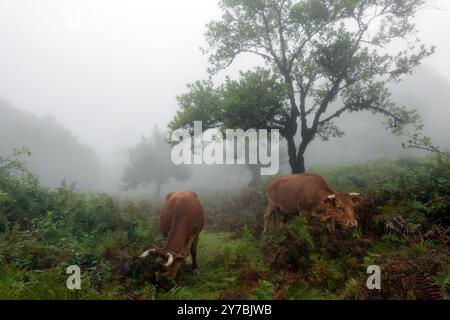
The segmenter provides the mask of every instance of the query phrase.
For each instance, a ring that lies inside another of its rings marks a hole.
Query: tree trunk
[[[305,138],[300,145],[298,151],[296,146],[295,141],[293,136],[286,138],[288,144],[289,166],[290,164],[292,174],[304,173],[306,171],[304,155],[311,139]]]
[[[295,143],[294,137],[292,136],[286,138],[288,146],[289,166],[290,164],[292,174],[295,174],[304,172],[304,160],[301,164],[298,160],[297,153],[297,149]]]
[[[296,173],[304,173],[306,170],[305,166],[304,153],[300,154],[299,154],[297,158],[297,168],[298,168]]]
[[[306,171],[305,164],[305,160],[304,156],[306,152],[308,146],[313,139],[311,135],[305,134],[307,135],[302,135],[302,141],[299,147],[297,155],[297,164],[298,172],[295,173],[303,173]]]
[[[302,123],[302,141],[297,152],[297,148],[295,142],[295,136],[298,130],[298,126],[297,119],[301,115],[298,109],[294,93],[294,87],[292,79],[288,72],[282,70],[282,74],[283,74],[285,78],[285,82],[288,86],[290,90],[290,94],[289,96],[291,108],[291,113],[290,118],[287,125],[285,129],[284,135],[286,139],[288,144],[288,148],[289,162],[291,168],[292,174],[305,173],[305,164],[304,155],[307,147],[312,140],[306,126],[306,122]],[[307,121],[302,116],[302,121]]]
[[[303,155],[297,158],[296,156],[294,159],[290,160],[291,173],[294,174],[304,173],[305,171],[305,164],[304,157]]]

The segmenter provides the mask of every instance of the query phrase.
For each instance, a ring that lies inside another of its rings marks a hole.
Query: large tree
[[[211,72],[215,73],[230,66],[240,54],[251,54],[261,57],[263,62],[287,88],[286,112],[258,114],[269,123],[271,128],[278,129],[287,142],[290,167],[293,173],[305,172],[304,154],[311,142],[316,138],[327,139],[332,136],[341,136],[344,132],[334,124],[334,120],[346,112],[366,111],[386,116],[386,128],[399,135],[408,124],[420,129],[420,118],[416,112],[395,104],[391,100],[387,82],[401,80],[403,75],[411,73],[423,59],[433,53],[434,48],[426,48],[415,36],[415,26],[412,20],[417,11],[425,5],[425,0],[220,0],[220,6],[223,12],[221,19],[208,24],[206,35],[209,47],[206,52],[210,54]],[[212,117],[199,112],[197,120]],[[213,103],[218,103],[217,97],[210,97]]]

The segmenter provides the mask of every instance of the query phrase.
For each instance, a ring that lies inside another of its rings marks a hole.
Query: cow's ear
[[[363,199],[360,194],[356,193],[350,193],[351,199],[354,204],[358,204],[364,201],[363,200]]]
[[[167,194],[166,199],[166,201],[170,199],[174,194],[176,192],[169,192],[171,193]]]
[[[324,201],[326,205],[335,206],[336,204],[336,195],[329,195]]]

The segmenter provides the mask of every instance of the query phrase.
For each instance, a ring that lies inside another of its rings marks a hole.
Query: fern
[[[345,283],[345,288],[344,293],[343,295],[344,299],[354,299],[356,294],[357,293],[359,284],[357,279],[353,278],[349,278]]]

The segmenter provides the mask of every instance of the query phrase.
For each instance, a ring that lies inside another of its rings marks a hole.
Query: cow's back
[[[316,174],[308,173],[304,173],[278,178],[267,185],[268,192],[268,196],[274,207],[278,207],[283,211],[287,213],[296,213],[299,211],[310,211],[322,203],[320,202],[328,196],[336,191],[328,184],[324,178]]]
[[[202,230],[204,222],[204,215],[202,206],[199,201],[196,194],[194,192],[184,191],[172,192],[167,197],[164,205],[160,213],[160,230],[166,238],[172,228],[178,228],[187,229],[179,232],[198,233]]]

